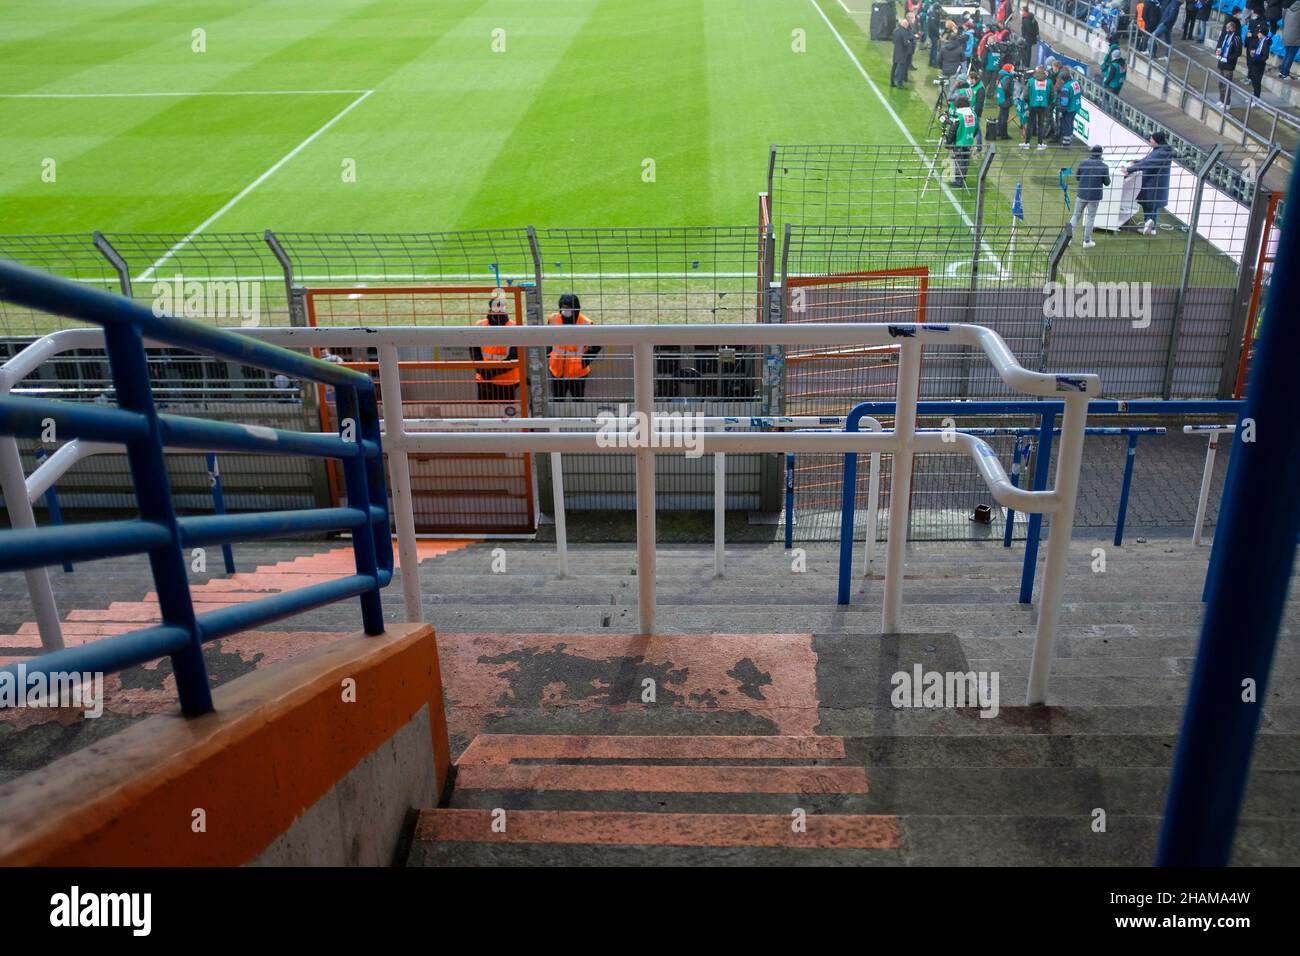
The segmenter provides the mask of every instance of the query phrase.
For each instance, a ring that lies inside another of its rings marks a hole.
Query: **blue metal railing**
[[[1207,603],[1159,841],[1157,864],[1176,866],[1225,866],[1229,859],[1248,778],[1253,747],[1260,722],[1300,534],[1300,505],[1295,496],[1300,484],[1300,421],[1295,414],[1295,361],[1300,352],[1300,329],[1285,305],[1300,298],[1300,240],[1295,223],[1289,220],[1282,236],[1269,293],[1270,308],[1257,343],[1245,409],[1238,418],[1205,590]],[[1255,425],[1249,437],[1242,425],[1247,419]],[[1300,187],[1300,173],[1293,174],[1292,191]]]
[[[1046,489],[1051,457],[1052,440],[1056,430],[1056,417],[1065,410],[1062,401],[924,401],[918,403],[918,416],[960,415],[977,416],[1038,415],[1040,420],[1039,429],[1026,431],[1037,436],[1037,453],[1031,491]],[[1203,414],[1241,415],[1244,403],[1240,401],[1200,400],[1187,401],[1143,400],[1127,401],[1095,400],[1089,402],[1088,414],[1167,415]],[[852,576],[853,534],[856,494],[857,453],[844,454],[843,495],[841,529],[838,604],[849,604]],[[1031,603],[1041,534],[1042,514],[1030,514],[1018,603]],[[856,405],[846,418],[845,431],[858,431],[863,417],[894,414],[893,401],[869,401]],[[1123,513],[1127,507],[1127,492],[1131,485],[1134,435],[1130,435],[1130,453],[1126,462],[1124,485],[1121,494],[1121,517],[1117,522],[1116,545],[1122,541]],[[1114,430],[1100,429],[1104,433]]]
[[[0,397],[0,434],[38,438],[52,421],[60,441],[83,438],[124,444],[140,513],[137,519],[0,532],[0,572],[147,552],[159,601],[162,624],[45,655],[24,664],[26,673],[111,672],[169,655],[173,664],[182,711],[191,716],[213,709],[202,646],[206,642],[346,598],[359,597],[365,633],[377,634],[385,630],[379,592],[392,579],[393,559],[375,387],[367,375],[187,319],[158,316],[134,301],[0,260],[0,299],[102,326],[119,407],[111,408],[15,397]],[[334,387],[340,435],[303,433],[157,413],[145,353],[145,339]],[[348,494],[346,507],[246,514],[177,517],[163,457],[165,447],[341,460]],[[188,582],[185,549],[303,533],[351,530],[356,574],[195,616]],[[17,676],[17,664],[4,669]]]

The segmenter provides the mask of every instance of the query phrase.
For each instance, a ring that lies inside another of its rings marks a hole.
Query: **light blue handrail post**
[[[64,524],[61,509],[55,486],[51,483],[44,496],[52,525],[58,526]],[[37,450],[35,456],[38,464],[42,463],[47,459],[48,455],[44,448]],[[61,563],[64,573],[73,573],[74,569],[72,562],[66,560]]]
[[[1019,603],[1026,604],[1031,603],[1041,531],[1042,513],[1032,513],[1028,517],[1027,538],[1019,598]],[[1056,412],[1041,412],[1032,491],[1039,491],[1046,488],[1049,471]]]
[[[1137,433],[1130,433],[1128,440],[1125,465],[1119,502],[1117,513],[1116,526],[1113,542],[1114,546],[1122,546],[1123,535],[1135,461],[1137,444],[1139,436]]]
[[[785,497],[784,501],[785,517],[784,542],[786,551],[792,549],[793,545],[794,502],[795,480],[795,454],[787,453],[785,460]]]
[[[1019,487],[1019,480],[1021,464],[1021,442],[1019,436],[1013,436],[1013,452],[1012,467],[1009,477],[1010,482],[1013,487]],[[1015,510],[1007,507],[1003,543],[1004,548],[1010,548],[1014,534]],[[1025,453],[1027,458],[1029,446],[1029,441],[1025,441]]]
[[[1202,602],[1208,602],[1211,579],[1215,576],[1222,558],[1221,536],[1232,516],[1223,505],[1226,500],[1226,490],[1235,477],[1238,457],[1235,453],[1238,435],[1243,432],[1243,424],[1247,416],[1246,408],[1243,407],[1236,419],[1231,448],[1232,452],[1229,456],[1225,474],[1225,491],[1220,503],[1219,515],[1216,520],[1214,536],[1211,540],[1210,554],[1201,597]]]
[[[216,455],[212,453],[205,453],[205,460],[210,482],[214,513],[218,515],[223,515],[227,513],[225,503],[223,486]],[[232,575],[236,573],[231,544],[225,542],[222,546],[223,561],[226,573]]]
[[[153,399],[142,332],[138,326],[124,323],[112,323],[105,326],[105,345],[120,408],[142,415],[149,425],[145,438],[127,442],[126,453],[142,517],[167,527],[170,539],[166,545],[148,551],[164,626],[180,627],[188,636],[187,646],[170,654],[183,714],[193,717],[213,710],[211,692],[202,647],[202,637],[197,624],[167,470],[158,417]]]
[[[1281,309],[1269,308],[1259,340],[1245,408],[1235,434],[1214,548],[1218,555],[1207,577],[1207,603],[1158,846],[1158,866],[1225,866],[1229,859],[1249,773],[1252,751],[1267,696],[1270,670],[1283,615],[1300,533],[1300,504],[1294,495],[1300,484],[1300,421],[1294,413],[1295,358],[1300,352],[1300,327]],[[1300,238],[1295,221],[1289,219],[1283,231],[1268,304],[1295,302],[1300,295]],[[1256,426],[1250,442],[1243,426],[1248,420]],[[1293,175],[1292,192],[1300,187],[1300,177]]]

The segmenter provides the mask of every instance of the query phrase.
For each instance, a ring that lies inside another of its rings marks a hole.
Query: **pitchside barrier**
[[[596,325],[851,321],[919,318],[916,279],[822,286],[816,276],[926,268],[925,318],[942,323],[973,321],[996,329],[1024,366],[1044,371],[1086,366],[1104,372],[1112,397],[1176,396],[1194,398],[1229,396],[1249,372],[1241,361],[1250,316],[1258,313],[1268,262],[1253,255],[1240,283],[1197,285],[1211,259],[1197,242],[1190,260],[1176,238],[1163,234],[1134,257],[1131,237],[1103,240],[1085,255],[1058,227],[998,220],[991,197],[977,228],[932,226],[773,226],[765,201],[753,226],[718,229],[499,230],[415,235],[261,234],[0,238],[0,252],[148,302],[198,307],[195,318],[234,329],[308,325],[310,296],[319,322],[416,323],[471,321],[486,313],[486,294],[455,301],[458,288],[514,290],[526,324],[546,323],[563,292],[574,292]],[[812,353],[786,361],[774,350],[706,344],[661,349],[656,356],[656,397],[661,403],[710,416],[763,416],[825,411],[839,414],[892,380],[893,352],[887,348],[844,357]],[[319,392],[234,363],[151,350],[151,372],[164,398],[183,410],[279,427],[320,428]],[[613,412],[631,400],[631,353],[616,345],[595,356],[582,398],[554,394],[543,350],[528,348],[521,378],[531,414],[554,417]],[[236,456],[223,462],[230,508],[298,507],[330,500],[330,479],[322,462],[261,461]],[[633,498],[634,472],[625,457],[565,456],[569,507],[622,510]],[[917,474],[916,489],[938,516],[931,533],[961,539],[972,533],[962,513],[979,492],[978,475],[959,459],[942,460],[934,477]],[[928,354],[923,399],[1006,398],[1006,390],[970,350],[954,347]],[[66,508],[112,510],[129,505],[130,487],[121,455],[103,455],[82,463],[59,482]],[[102,353],[80,353],[38,364],[19,388],[53,388],[82,401],[112,401]],[[726,492],[733,508],[779,512],[784,464],[774,456],[746,455],[729,463]],[[660,508],[705,509],[712,503],[713,475],[699,460],[671,460],[659,488]],[[550,468],[514,471],[512,528],[535,521],[550,499]],[[1074,307],[1091,295],[1151,315],[1145,330]],[[174,477],[195,509],[207,506],[198,465],[177,460]],[[4,307],[0,320],[28,334],[58,328],[60,320]],[[423,370],[473,402],[473,369]],[[388,291],[394,288],[439,288],[439,307]],[[1132,275],[1135,262],[1153,279],[1105,289],[1107,276]],[[1060,286],[1061,316],[1044,315],[1051,282]],[[828,532],[801,514],[799,533],[817,541]],[[992,439],[1008,467],[1013,456],[1009,439]],[[350,290],[328,298],[333,315],[322,316],[323,289]],[[0,344],[12,354],[32,339],[16,336]],[[886,196],[880,185],[862,180],[863,195]],[[828,502],[837,495],[833,468],[826,468]],[[36,446],[24,441],[25,466],[31,471]],[[794,294],[802,293],[807,314],[794,313]],[[1177,277],[1192,262],[1185,293]],[[207,308],[224,297],[225,312]],[[502,527],[486,521],[471,531]],[[433,361],[405,353],[403,361]]]

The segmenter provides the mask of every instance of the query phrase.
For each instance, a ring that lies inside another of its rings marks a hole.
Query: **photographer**
[[[1015,97],[1015,69],[1012,63],[1006,62],[1002,66],[998,74],[995,90],[995,96],[998,107],[998,114],[992,139],[1003,140],[1009,139],[1008,124],[1009,116]]]
[[[1061,73],[1061,78],[1057,87],[1056,98],[1057,122],[1056,126],[1061,146],[1066,147],[1071,145],[1074,133],[1075,118],[1082,104],[1082,88],[1069,68],[1064,68]]]
[[[1044,65],[1039,64],[1026,84],[1025,91],[1025,98],[1027,110],[1027,121],[1024,126],[1024,138],[1021,144],[1022,149],[1030,149],[1029,138],[1037,136],[1037,150],[1043,150],[1047,148],[1045,141],[1049,127],[1052,98],[1052,85]]]
[[[976,118],[975,143],[977,150],[982,148],[984,139],[983,135],[982,116],[986,100],[986,89],[979,73],[972,69],[969,77],[967,94],[971,110]]]
[[[952,185],[958,188],[964,188],[972,149],[978,129],[978,120],[972,108],[969,97],[963,93],[955,98],[953,113],[945,119],[945,138],[952,152],[954,173]]]

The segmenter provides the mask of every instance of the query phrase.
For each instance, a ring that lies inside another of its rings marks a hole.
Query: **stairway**
[[[905,594],[907,635],[879,635],[880,580],[858,577],[851,607],[835,606],[836,555],[832,549],[808,549],[806,572],[794,573],[787,552],[771,545],[729,549],[726,578],[713,579],[711,552],[698,547],[659,550],[657,635],[637,636],[635,555],[627,545],[575,547],[568,579],[555,578],[553,551],[539,544],[486,542],[426,562],[421,569],[427,616],[438,630],[457,773],[445,805],[422,811],[408,860],[411,865],[1148,865],[1152,859],[1199,630],[1199,594],[1207,553],[1180,540],[1133,541],[1122,548],[1079,540],[1073,548],[1048,708],[1023,708],[1035,610],[1016,603],[1022,550],[971,544],[917,544],[909,553]],[[1297,605],[1290,604],[1284,622],[1235,850],[1237,865],[1293,864],[1300,859],[1300,703],[1295,690]],[[891,698],[896,673],[998,673],[997,716],[982,717],[977,707],[898,707]],[[1106,548],[1107,571],[1093,573],[1094,547]],[[505,572],[489,569],[494,546],[505,550]],[[655,682],[656,702],[642,700],[646,678]]]

